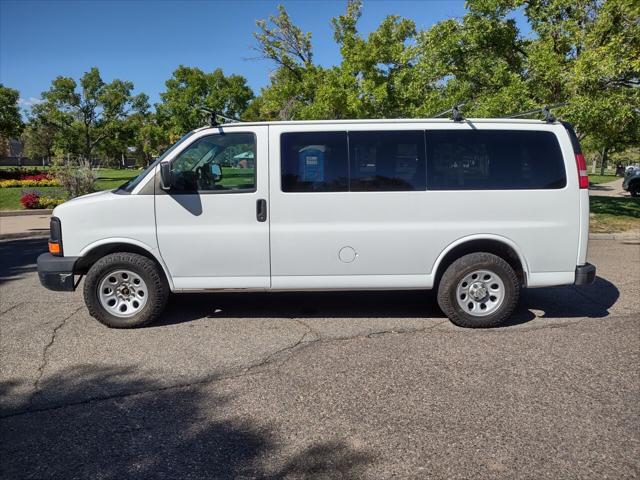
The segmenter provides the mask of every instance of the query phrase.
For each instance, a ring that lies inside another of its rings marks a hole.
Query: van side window
[[[424,139],[424,131],[353,131],[349,134],[350,174],[350,191],[410,191],[426,189],[426,173]]]
[[[284,133],[281,137],[281,179],[283,192],[342,192],[348,190],[348,170],[347,137],[346,132],[303,132],[299,133]]]
[[[566,186],[566,176],[563,158],[558,141],[554,133],[538,131],[488,130],[429,130],[427,134],[427,178],[428,189],[439,190],[481,190],[558,189]]]
[[[205,192],[228,191],[254,191],[256,184],[255,168],[256,156],[256,142],[254,133],[228,133],[205,136],[195,141],[177,156],[171,163],[171,170],[173,177],[173,183],[172,192]]]

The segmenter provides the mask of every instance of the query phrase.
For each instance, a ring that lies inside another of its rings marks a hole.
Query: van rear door
[[[589,189],[589,183],[585,158],[583,153],[576,133],[571,124],[567,122],[562,123],[570,140],[574,155],[578,178],[579,187],[580,209],[580,229],[578,255],[576,265],[585,265],[586,261],[589,230],[589,219],[590,209],[588,187]]]

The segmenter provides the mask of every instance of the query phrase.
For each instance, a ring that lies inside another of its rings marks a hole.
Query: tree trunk
[[[602,156],[601,169],[600,174],[603,175],[605,174],[605,169],[607,164],[608,156],[608,149],[606,146],[602,151]]]

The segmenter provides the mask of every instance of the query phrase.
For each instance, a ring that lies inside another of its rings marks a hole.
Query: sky
[[[256,59],[255,42],[252,33],[257,30],[255,22],[277,12],[278,4],[284,5],[295,23],[304,31],[311,32],[315,61],[326,67],[340,62],[339,50],[333,39],[331,18],[344,12],[347,0],[198,0],[112,0],[108,1],[98,0],[0,0],[0,83],[19,90],[23,109],[37,101],[56,76],[70,76],[76,79],[93,66],[99,67],[103,80],[108,82],[115,78],[133,81],[136,93],[144,92],[149,95],[152,103],[159,101],[164,84],[178,65],[198,67],[206,71],[222,68],[225,74],[239,74],[244,76],[255,93],[268,84],[270,72],[275,68],[270,61]],[[464,2],[456,0],[364,0],[363,13],[357,28],[365,35],[374,30],[387,15],[395,14],[414,20],[420,31],[446,18],[461,18],[465,12]],[[528,27],[523,16],[517,12],[515,18],[523,33],[527,35]]]

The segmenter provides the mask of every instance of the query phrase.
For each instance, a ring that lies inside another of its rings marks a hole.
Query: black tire
[[[461,327],[474,328],[487,328],[499,326],[510,317],[518,303],[520,292],[520,283],[514,270],[505,260],[493,254],[481,252],[466,255],[453,262],[446,270],[439,283],[437,296],[439,305],[442,310],[453,323]],[[488,270],[499,276],[504,285],[504,297],[501,303],[494,312],[485,316],[477,316],[469,314],[457,302],[457,290],[459,283],[468,275],[476,270]]]
[[[84,284],[84,299],[90,315],[105,325],[112,328],[132,328],[146,325],[157,319],[164,309],[169,295],[169,288],[163,273],[154,261],[142,255],[122,252],[106,255],[95,263],[87,273]],[[146,284],[148,292],[146,303],[134,316],[123,318],[115,316],[105,309],[100,302],[98,289],[103,278],[111,272],[119,269],[126,269],[139,275]]]
[[[640,197],[640,182],[634,182],[633,184],[629,186],[629,192],[632,197]]]

